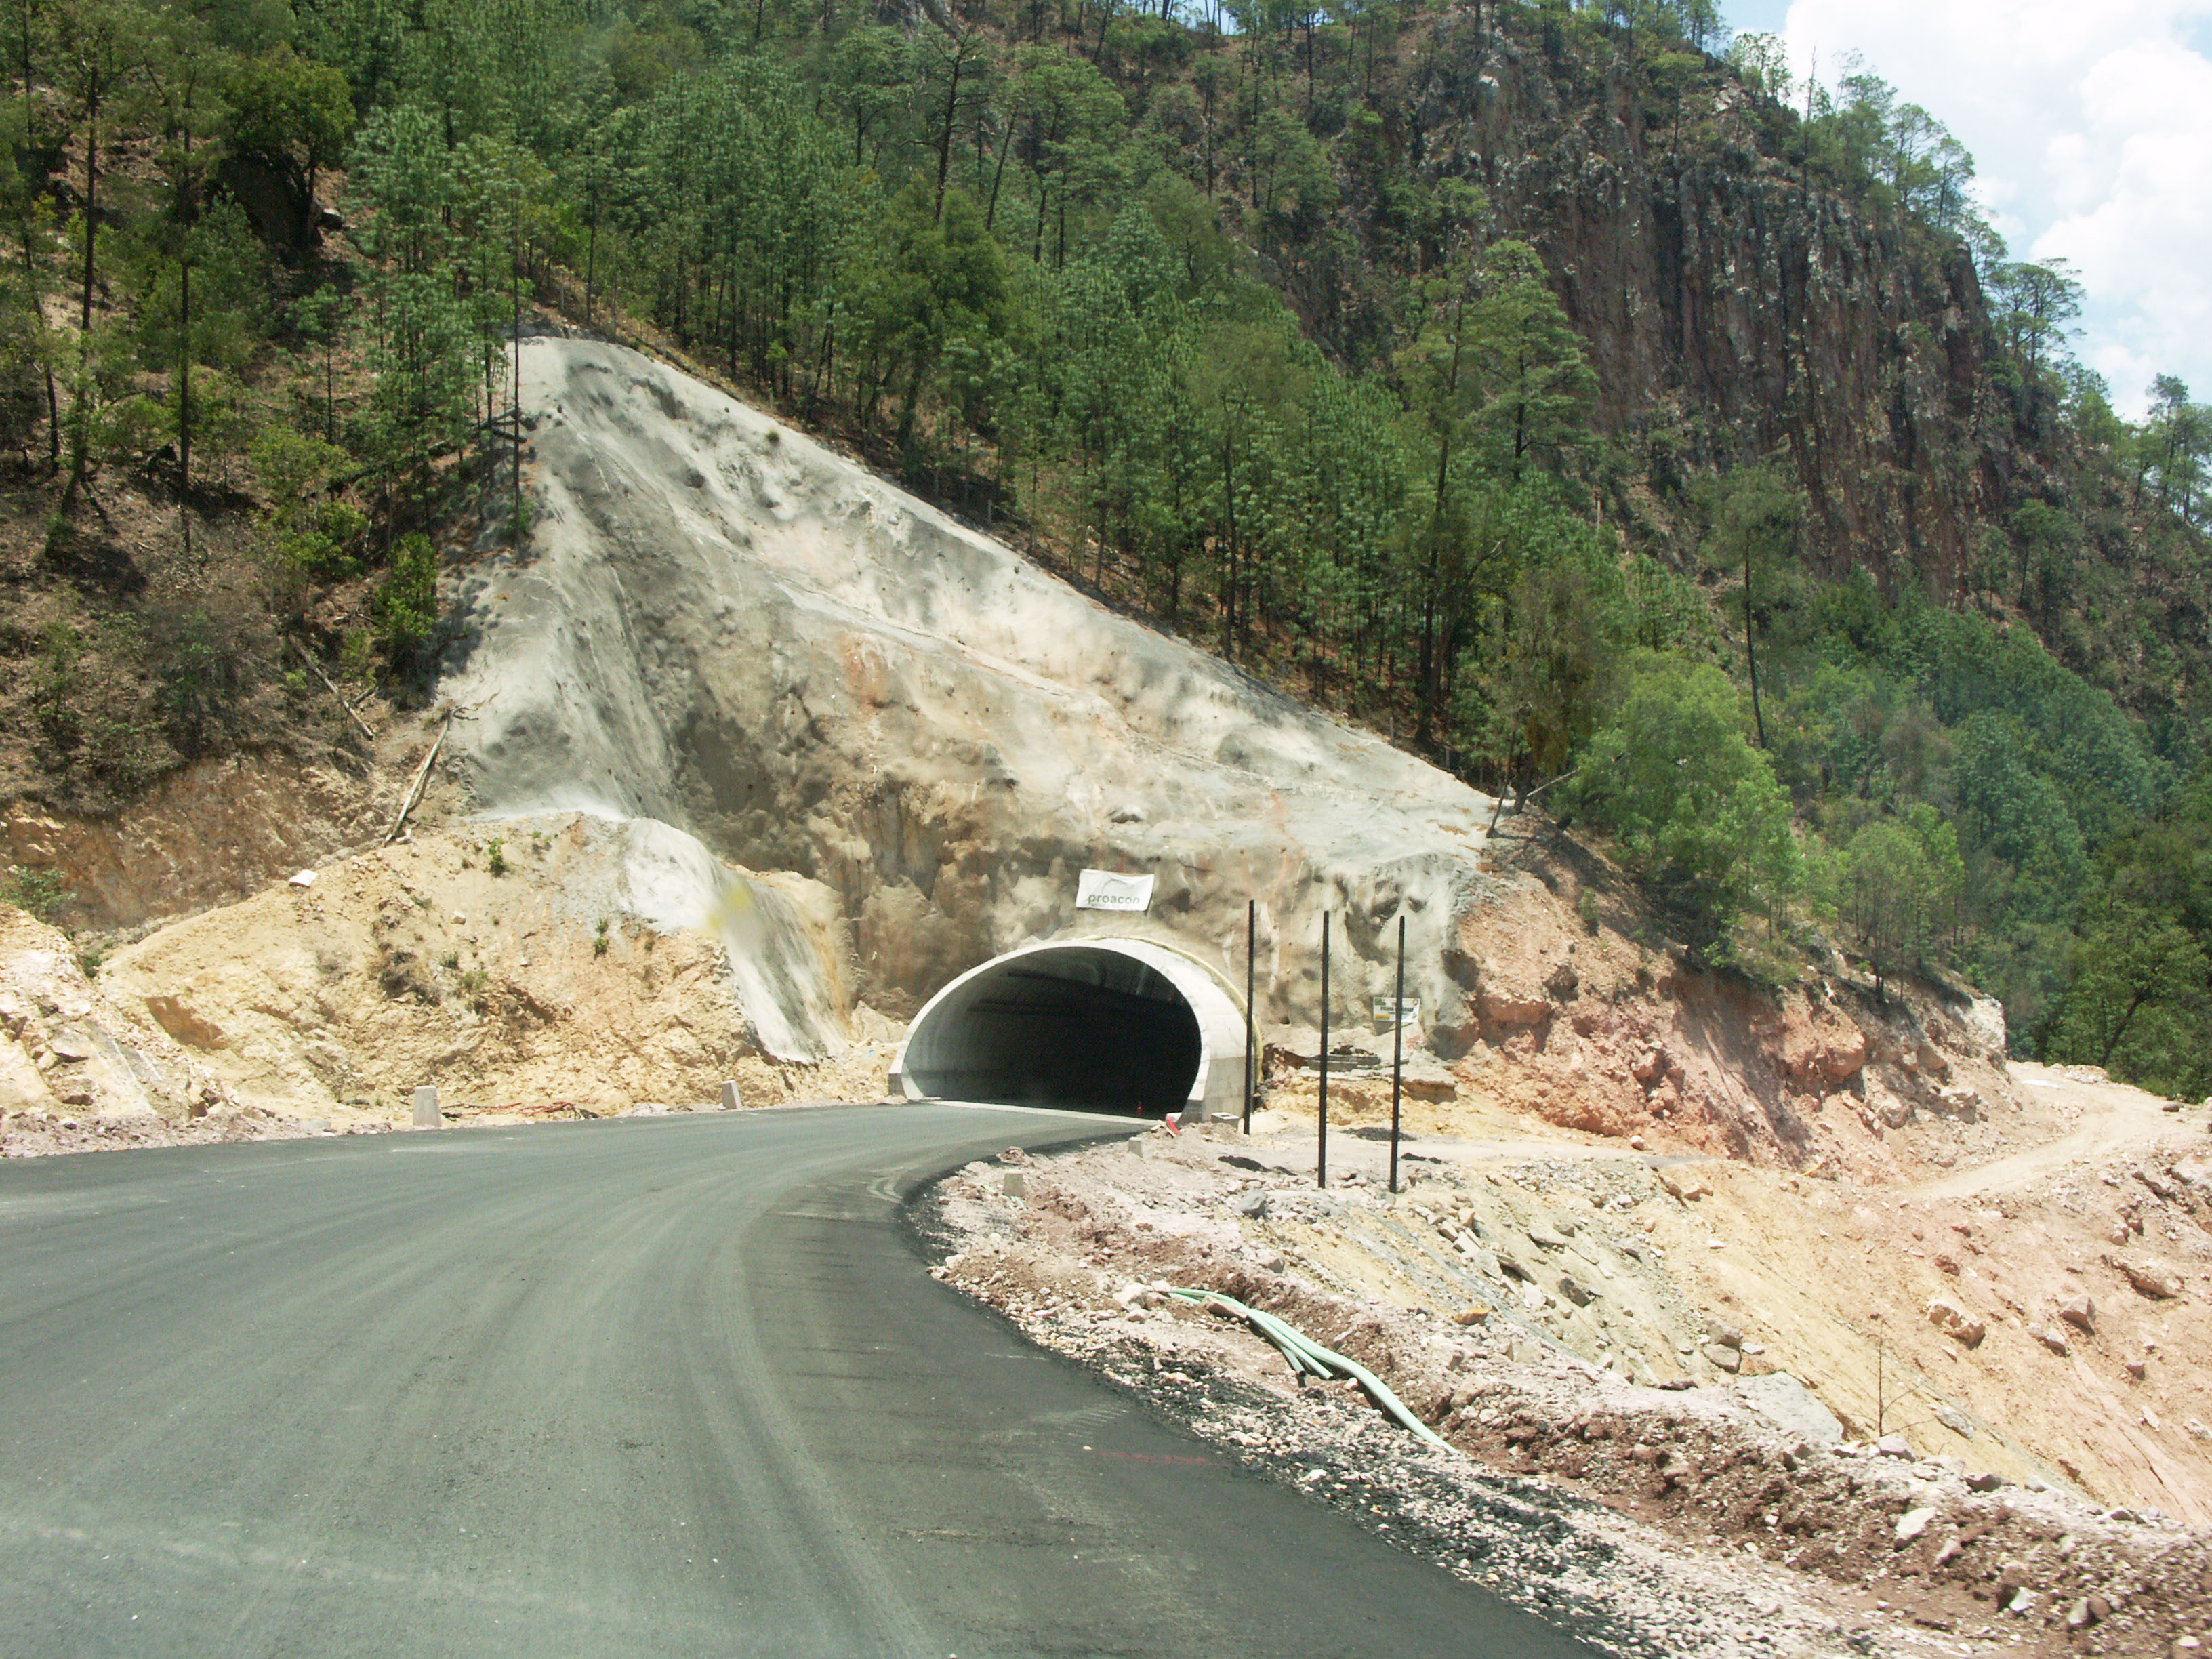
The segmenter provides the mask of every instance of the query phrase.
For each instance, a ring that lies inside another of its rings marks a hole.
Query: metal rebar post
[[[1404,957],[1406,920],[1402,913],[1398,920],[1396,989],[1392,1014],[1394,1027],[1393,1083],[1389,1191],[1395,1194],[1399,1189],[1403,1015],[1404,1012]]]
[[[1317,1127],[1317,1187],[1326,1188],[1328,1056],[1328,1001],[1331,913],[1324,911],[1322,945],[1319,1077]]]
[[[1244,1105],[1243,1131],[1247,1135],[1250,1134],[1256,1090],[1256,1073],[1255,998],[1256,974],[1256,900],[1248,900],[1248,968],[1245,1014],[1246,1040]]]

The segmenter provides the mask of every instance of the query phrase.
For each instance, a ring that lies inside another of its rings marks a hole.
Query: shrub
[[[43,922],[52,923],[62,909],[74,901],[76,895],[65,887],[58,872],[51,869],[18,867],[12,869],[3,882],[0,880],[0,901],[22,910]]]
[[[1723,939],[1741,911],[1756,907],[1775,920],[1800,878],[1802,861],[1790,827],[1789,805],[1765,754],[1752,747],[1743,734],[1736,691],[1719,668],[1639,653],[1632,666],[1631,690],[1617,719],[1595,737],[1568,805],[1616,836],[1623,858],[1684,921],[1692,947],[1705,952]]]
[[[417,653],[433,633],[436,623],[435,554],[427,536],[414,532],[400,538],[393,548],[388,573],[376,592],[371,605],[386,649],[395,666],[400,665]]]

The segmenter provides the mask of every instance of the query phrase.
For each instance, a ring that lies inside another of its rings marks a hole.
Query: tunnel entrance
[[[1092,940],[1028,946],[972,969],[939,991],[914,1019],[896,1065],[894,1084],[909,1098],[956,1099],[1148,1115],[1241,1110],[1244,1044],[1242,1012],[1212,975],[1188,958],[1146,940]]]

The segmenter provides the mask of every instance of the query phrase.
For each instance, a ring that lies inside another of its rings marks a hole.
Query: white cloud
[[[1794,0],[1784,28],[1799,72],[1816,63],[1822,80],[1832,82],[1847,52],[1860,52],[1869,66],[1948,125],[1977,157],[1979,195],[2017,257],[2070,259],[2086,286],[2081,357],[2106,375],[2123,410],[2139,410],[2144,386],[2156,371],[2180,374],[2200,398],[2212,398],[2212,64],[2197,45],[2212,22],[2212,0]]]

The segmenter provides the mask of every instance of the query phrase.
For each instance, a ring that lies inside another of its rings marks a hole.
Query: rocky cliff
[[[1408,165],[1435,179],[1461,179],[1484,190],[1499,230],[1540,250],[1599,377],[1598,425],[1624,443],[1662,493],[1703,465],[1785,453],[1813,504],[1815,546],[1833,568],[1860,562],[1887,580],[1916,574],[1932,595],[1961,591],[1972,526],[2000,500],[2013,458],[2008,421],[1987,430],[1978,414],[1996,343],[1977,276],[1963,247],[1885,215],[1881,221],[1809,178],[1790,116],[1711,65],[1671,99],[1619,55],[1588,61],[1529,21],[1475,11],[1449,13],[1416,57],[1400,120],[1387,134],[1391,163],[1355,183],[1346,210],[1371,239],[1391,221],[1379,192]]]

